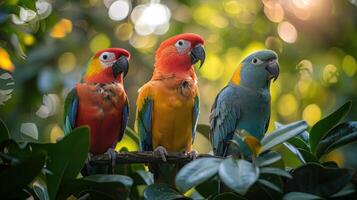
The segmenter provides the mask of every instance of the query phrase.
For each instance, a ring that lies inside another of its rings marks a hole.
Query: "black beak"
[[[266,67],[267,72],[268,70],[269,75],[268,79],[271,80],[272,78],[274,82],[278,77],[279,75],[279,65],[277,61],[275,60],[277,59],[272,59],[268,61],[268,65]]]
[[[128,72],[129,67],[129,63],[128,58],[124,56],[120,56],[117,60],[112,66],[113,75],[115,79],[116,79],[119,74],[122,73],[123,73],[123,77],[125,77]]]
[[[205,60],[205,51],[202,45],[200,44],[196,45],[191,51],[190,57],[191,59],[191,64],[194,64],[198,62],[199,61],[200,61],[200,65],[199,67],[200,69],[203,64]]]

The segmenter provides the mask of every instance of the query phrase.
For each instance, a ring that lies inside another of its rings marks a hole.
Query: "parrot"
[[[138,91],[137,106],[135,124],[135,128],[140,137],[140,148],[144,151],[153,151],[156,155],[160,155],[163,161],[166,161],[167,152],[181,152],[192,158],[196,158],[198,153],[192,146],[194,141],[199,112],[199,96],[197,83],[197,79],[193,65],[199,62],[199,69],[203,65],[205,58],[204,39],[200,36],[193,33],[184,33],[172,37],[162,42],[156,52],[155,57],[154,71],[151,80],[144,84]]]
[[[65,135],[69,134],[74,128],[87,125],[90,129],[90,135],[89,160],[92,155],[106,153],[110,156],[112,167],[115,163],[115,146],[122,138],[128,121],[129,113],[128,98],[124,89],[123,80],[128,72],[129,66],[130,53],[124,49],[120,48],[107,48],[96,53],[89,61],[80,81],[68,94],[65,100],[64,123],[64,129]]]
[[[214,155],[225,157],[232,154],[229,141],[233,139],[239,143],[239,152],[244,156],[251,156],[252,152],[243,141],[243,135],[235,134],[236,132],[245,131],[251,136],[260,141],[263,137],[268,128],[270,117],[271,101],[270,88],[271,80],[275,81],[279,75],[279,66],[277,54],[271,50],[260,50],[249,55],[239,64],[228,84],[218,93],[212,106],[209,118],[210,128],[210,134]]]

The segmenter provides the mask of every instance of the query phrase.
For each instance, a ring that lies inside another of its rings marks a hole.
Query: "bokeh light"
[[[155,32],[156,29],[161,29],[161,31],[156,31],[160,34],[164,33],[168,30],[167,26],[171,16],[171,12],[168,8],[168,7],[162,4],[154,2],[149,2],[149,3],[136,6],[133,10],[131,16],[131,20],[134,22],[135,26],[135,31],[139,34],[144,36]]]
[[[322,76],[323,80],[324,81],[328,83],[334,83],[338,82],[338,79],[339,73],[335,65],[331,64],[329,64],[324,67]]]
[[[42,104],[38,110],[37,109],[36,115],[41,118],[47,118],[55,114],[59,108],[60,106],[60,102],[59,97],[55,94],[49,94],[43,96],[43,106]]]
[[[59,69],[62,73],[66,73],[70,72],[75,68],[76,64],[76,58],[74,54],[70,52],[65,52],[59,57],[58,61],[58,65]]]
[[[27,123],[22,123],[20,128],[20,132],[27,136],[31,137],[33,139],[38,140],[39,137],[38,128],[36,124],[31,122],[25,122]]]
[[[50,132],[50,142],[54,143],[58,141],[58,140],[64,136],[64,133],[60,126],[57,124],[53,125],[53,126]]]
[[[93,53],[97,53],[95,52],[102,50],[106,48],[109,48],[111,44],[110,39],[104,34],[97,34],[90,42],[90,48]]]
[[[8,71],[12,71],[16,68],[15,67],[14,65],[10,59],[10,57],[8,53],[5,49],[0,47],[0,69],[3,69]]]
[[[110,6],[108,12],[109,17],[113,20],[118,21],[125,19],[128,15],[130,11],[131,7],[131,2],[128,0],[115,0]]]
[[[279,2],[275,1],[263,1],[264,3],[264,12],[268,19],[273,22],[278,23],[282,22],[284,18],[285,13],[283,8],[281,4]]]
[[[315,104],[310,104],[304,108],[302,118],[307,122],[309,126],[313,126],[315,123],[321,119],[321,110],[319,106]]]
[[[289,22],[285,21],[284,21],[278,24],[278,33],[281,39],[286,42],[289,43],[295,43],[297,39],[298,35],[296,28]]]
[[[349,55],[346,55],[343,59],[342,63],[342,67],[346,75],[351,77],[354,76],[357,70],[357,64],[355,58]]]
[[[129,23],[123,23],[118,26],[117,26],[115,30],[115,34],[118,39],[122,41],[126,41],[130,39],[132,37],[133,33],[133,26]]]
[[[297,113],[298,107],[299,106],[298,102],[296,98],[293,94],[286,94],[282,96],[281,96],[278,102],[278,111],[281,116],[288,118],[292,116]]]
[[[55,24],[50,34],[52,38],[62,38],[66,36],[67,34],[72,32],[72,21],[68,19],[61,19],[60,21]]]

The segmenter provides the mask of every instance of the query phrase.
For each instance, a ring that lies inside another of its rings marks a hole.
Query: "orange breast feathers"
[[[92,84],[80,83],[76,85],[77,94],[79,101],[76,123],[76,127],[86,125],[90,127],[90,152],[94,154],[104,153],[109,148],[116,144],[123,136],[118,133],[121,128],[122,112],[126,99],[126,95],[123,86],[117,83],[109,84]]]

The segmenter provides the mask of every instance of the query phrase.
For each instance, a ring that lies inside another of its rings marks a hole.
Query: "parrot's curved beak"
[[[193,64],[198,63],[196,62],[200,61],[200,65],[199,67],[200,69],[203,64],[206,56],[204,47],[200,44],[197,45],[192,49],[190,55],[192,65]]]
[[[270,81],[272,78],[274,82],[278,77],[279,75],[279,65],[276,59],[270,59],[272,60],[268,60],[268,64],[265,69],[267,70],[269,74],[268,78]]]
[[[123,73],[123,77],[125,77],[128,72],[129,68],[129,63],[128,58],[122,55],[123,56],[120,56],[117,60],[112,66],[113,75],[115,79],[116,79],[119,74],[122,73]]]

